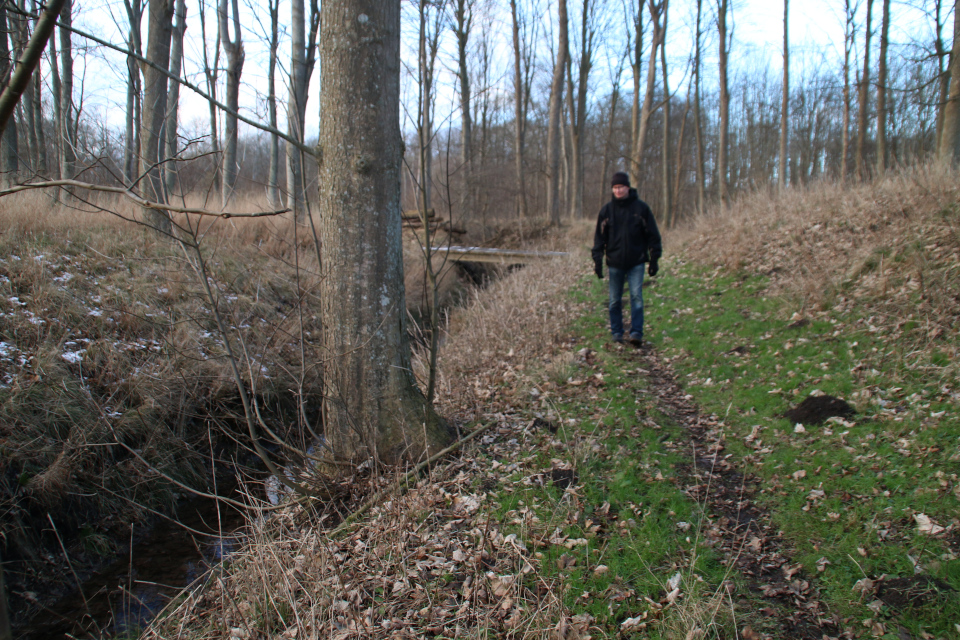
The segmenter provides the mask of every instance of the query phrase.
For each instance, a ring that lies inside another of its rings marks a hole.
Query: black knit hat
[[[621,185],[629,187],[630,183],[628,174],[624,172],[616,172],[612,177],[611,182],[611,186]]]

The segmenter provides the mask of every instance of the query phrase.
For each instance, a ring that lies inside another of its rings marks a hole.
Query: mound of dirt
[[[854,416],[857,412],[848,403],[841,399],[828,395],[808,397],[796,407],[784,413],[783,416],[792,422],[807,425],[820,425],[832,417],[849,418]]]
[[[917,575],[908,577],[888,579],[880,582],[877,588],[877,597],[893,610],[899,611],[909,606],[920,607],[933,604],[954,593],[953,589],[947,584],[941,580],[924,575]]]

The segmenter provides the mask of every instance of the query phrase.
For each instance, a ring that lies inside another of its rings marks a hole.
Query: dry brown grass
[[[757,194],[739,199],[728,211],[715,213],[671,234],[671,239],[680,249],[679,258],[723,270],[770,275],[773,292],[799,298],[802,305],[814,308],[859,306],[879,324],[897,327],[910,320],[922,325],[923,330],[910,338],[922,342],[957,332],[960,315],[960,280],[956,271],[960,262],[960,185],[957,172],[937,165],[902,170],[872,184],[852,185],[821,183],[805,188],[792,188],[780,196]]]

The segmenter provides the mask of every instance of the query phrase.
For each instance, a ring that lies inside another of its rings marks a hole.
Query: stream
[[[161,521],[140,540],[127,545],[124,556],[83,582],[82,588],[42,611],[18,631],[17,637],[28,640],[102,639],[116,637],[134,637],[186,586],[204,576],[206,572],[235,550],[239,543],[239,531],[245,521],[245,514],[228,505],[217,505],[215,500],[194,497],[178,510],[177,519],[185,526],[208,535],[198,535],[168,520]]]

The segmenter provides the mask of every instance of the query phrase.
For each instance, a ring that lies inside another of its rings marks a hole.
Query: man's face
[[[629,187],[625,185],[613,185],[612,190],[614,198],[618,199],[622,199],[627,196],[629,191]]]

